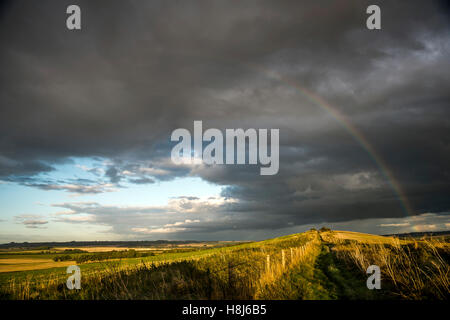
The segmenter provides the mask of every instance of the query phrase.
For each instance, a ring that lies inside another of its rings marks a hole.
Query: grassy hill
[[[203,249],[163,252],[154,255],[132,258],[110,259],[105,261],[81,263],[82,278],[80,290],[67,290],[65,283],[67,277],[65,265],[46,269],[0,273],[0,298],[5,299],[449,299],[449,270],[450,243],[442,240],[401,239],[360,233],[322,229],[257,242]],[[382,290],[369,290],[366,285],[368,265],[379,265],[382,275]],[[38,259],[41,254],[34,254]],[[22,255],[30,260],[29,255]]]

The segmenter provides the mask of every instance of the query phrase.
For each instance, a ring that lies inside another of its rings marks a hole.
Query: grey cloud
[[[115,186],[111,184],[99,184],[93,185],[71,184],[49,184],[35,183],[33,184],[24,184],[27,186],[34,187],[45,190],[60,190],[77,194],[95,194],[115,191]]]
[[[176,197],[176,199],[180,199],[193,200],[198,200],[201,198],[190,196],[178,196],[180,197]],[[210,199],[215,199],[212,197],[210,197]]]
[[[48,224],[48,221],[44,219],[37,215],[18,215],[20,216],[15,216],[14,218],[18,223],[23,224],[26,228],[30,228],[34,229],[43,228],[43,225]]]
[[[111,167],[107,169],[105,173],[105,176],[109,177],[111,183],[116,183],[120,182],[121,178],[122,178],[119,174],[117,169],[115,167]]]
[[[149,178],[140,178],[138,179],[129,179],[128,182],[136,184],[151,184],[156,182],[153,179]]]
[[[28,228],[39,228],[39,226],[43,225],[48,223],[48,221],[38,220],[28,220],[21,222]]]

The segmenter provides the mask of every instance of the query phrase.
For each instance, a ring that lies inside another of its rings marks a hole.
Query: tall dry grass
[[[450,255],[449,244],[438,240],[429,240],[413,241],[407,244],[401,244],[400,239],[394,238],[390,243],[368,244],[356,241],[344,241],[339,239],[331,240],[335,244],[333,250],[338,258],[350,265],[356,266],[360,271],[365,273],[369,265],[376,265],[380,267],[382,276],[382,288],[383,286],[383,279],[392,289],[392,293],[404,299],[422,300],[423,299],[448,299],[450,296],[450,268],[448,259]]]
[[[305,244],[299,247],[289,248],[289,250],[285,250],[285,264],[282,258],[278,257],[274,261],[270,260],[270,266],[266,262],[266,267],[259,278],[258,287],[255,297],[258,298],[268,298],[268,291],[270,291],[270,297],[274,297],[278,296],[277,289],[277,281],[285,277],[292,269],[297,268],[301,265],[313,265],[315,259],[318,255],[320,251],[320,241],[317,237]]]
[[[270,268],[266,268],[265,272],[261,274],[258,284],[257,290],[255,294],[255,299],[268,299],[272,300],[285,299],[297,299],[308,296],[310,289],[307,278],[313,275],[315,262],[321,251],[321,242],[318,235],[304,245],[290,250],[288,250],[290,261],[283,265],[282,260],[277,260]],[[306,275],[305,281],[300,280],[301,284],[297,281],[293,282],[291,277],[300,274]]]

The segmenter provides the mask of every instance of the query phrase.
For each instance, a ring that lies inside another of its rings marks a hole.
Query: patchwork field
[[[45,250],[9,251],[0,252],[0,298],[5,299],[434,299],[446,299],[450,298],[449,277],[450,242],[448,238],[430,239],[405,239],[342,231],[333,231],[324,228],[319,231],[313,230],[307,232],[251,243],[205,245],[201,244],[151,248],[144,248],[102,247],[62,247]],[[66,266],[76,264],[81,268],[81,290],[69,290],[66,286]],[[382,286],[380,290],[369,290],[366,285],[367,277],[366,271],[368,266],[374,264],[380,266],[382,277]]]

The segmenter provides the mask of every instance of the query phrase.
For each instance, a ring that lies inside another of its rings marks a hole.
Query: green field
[[[62,251],[53,249],[53,253],[41,253],[42,251],[36,250],[34,251],[0,252],[0,262],[11,259],[18,260],[34,260],[38,261],[46,259],[53,265],[51,268],[36,268],[35,270],[21,270],[23,264],[17,263],[11,266],[16,271],[10,272],[0,272],[0,285],[3,287],[12,281],[19,282],[27,281],[28,282],[40,282],[49,278],[63,279],[67,278],[66,270],[68,265],[76,264],[75,260],[77,257],[85,254],[81,253],[71,254],[74,259],[66,263],[52,261],[54,258],[62,255]],[[138,258],[112,259],[107,261],[86,263],[79,265],[84,275],[85,276],[110,268],[123,268],[130,267],[144,263],[160,263],[176,261],[188,259],[196,259],[200,257],[207,256],[219,252],[224,252],[247,246],[250,244],[241,244],[243,245],[225,246],[220,246],[210,249],[187,249],[183,252],[172,252],[180,249],[170,250],[161,250],[154,256]],[[143,252],[156,252],[152,250]],[[40,264],[37,261],[36,266]]]
[[[79,264],[82,276],[80,290],[67,290],[65,283],[67,278],[66,265],[58,266],[62,261],[54,262],[55,267],[44,269],[19,271],[21,264],[17,264],[18,272],[0,272],[0,298],[5,299],[433,299],[449,299],[449,268],[450,244],[447,239],[412,239],[401,240],[397,238],[323,229],[256,242],[209,248],[191,248],[182,250],[160,251],[153,255],[135,258],[112,259],[103,261]],[[0,259],[52,259],[62,252],[36,252],[1,252]],[[366,268],[373,264],[379,265],[382,273],[382,288],[378,290],[368,290]],[[96,253],[73,253],[74,259],[79,255]],[[131,251],[122,254],[137,254]],[[70,264],[74,261],[63,261]]]

